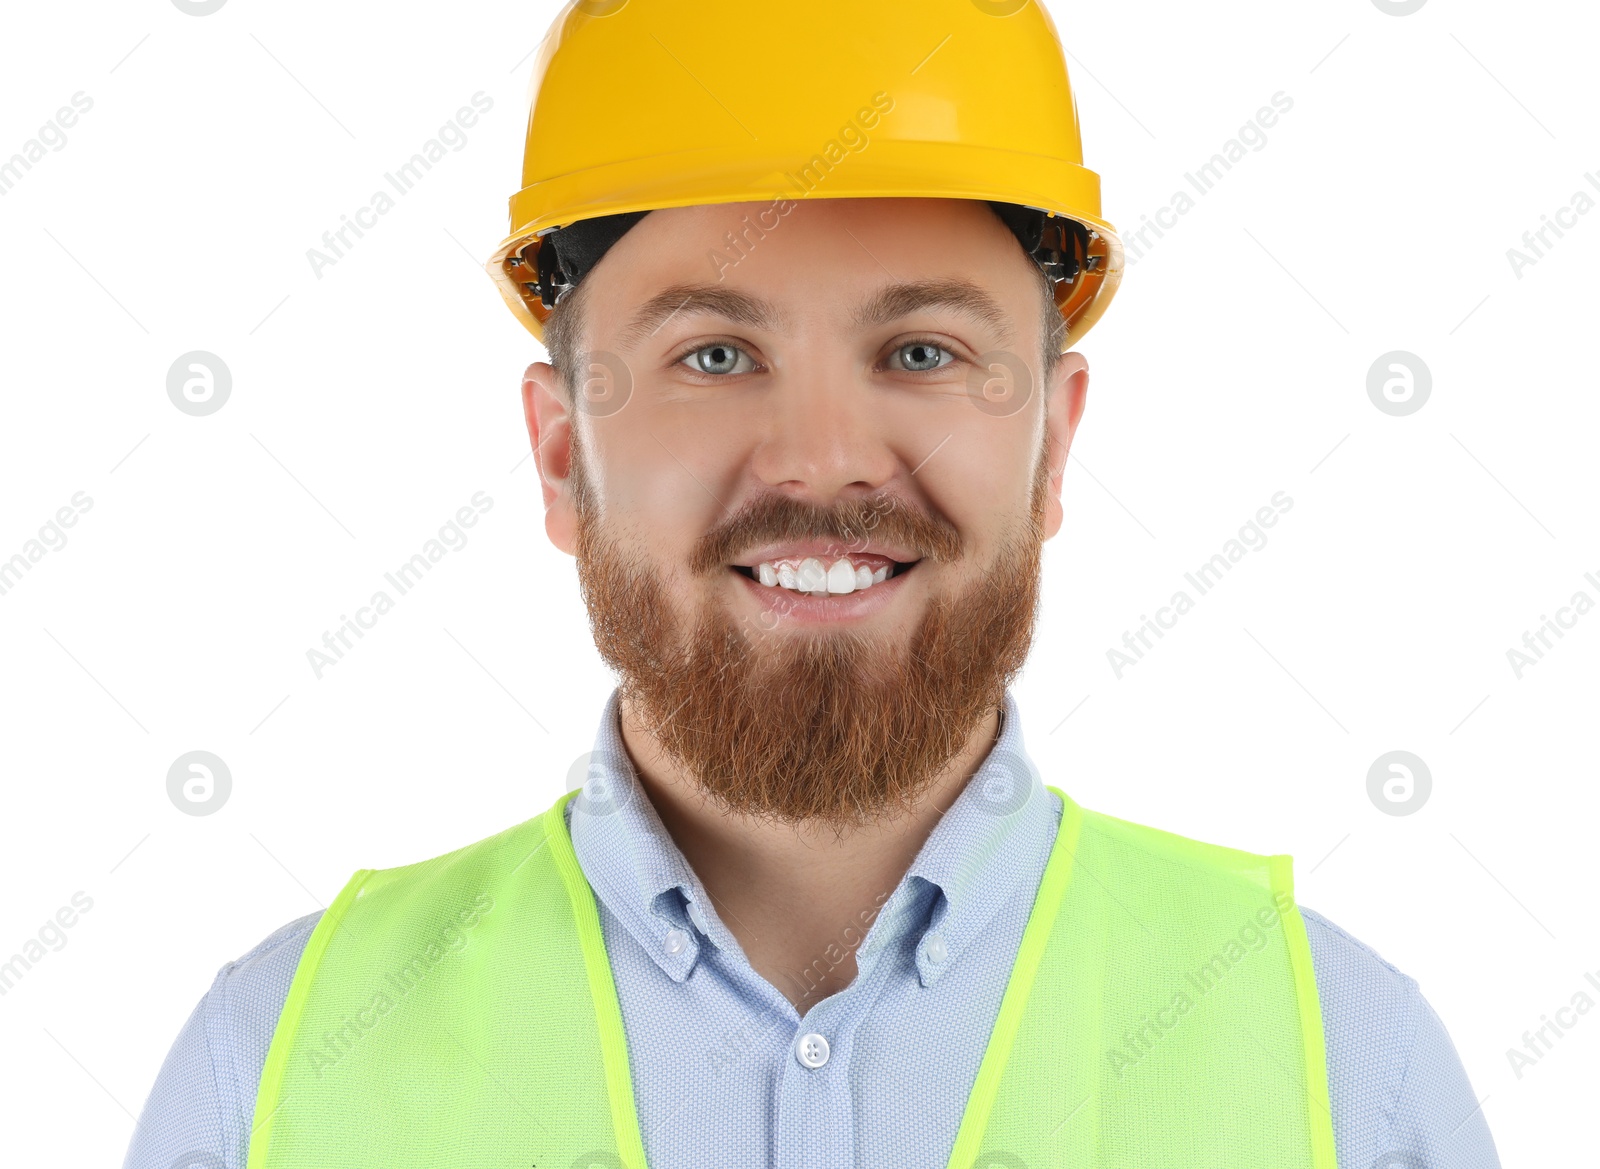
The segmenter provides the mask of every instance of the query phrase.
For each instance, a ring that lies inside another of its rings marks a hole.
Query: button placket
[[[800,1021],[789,1043],[789,1064],[782,1074],[774,1146],[774,1169],[813,1169],[817,1166],[850,1166],[855,1139],[853,1106],[848,1065],[849,1032],[858,1020],[819,1008],[814,1017]]]

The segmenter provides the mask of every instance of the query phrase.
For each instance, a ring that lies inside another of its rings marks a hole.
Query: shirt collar
[[[863,944],[862,963],[879,960],[890,949],[908,950],[922,986],[930,986],[957,962],[971,943],[982,937],[993,917],[1037,867],[1038,857],[1052,845],[1058,820],[1054,801],[1025,750],[1019,710],[1012,693],[1006,691],[997,739],[970,780],[936,824]]]
[[[1007,689],[997,739],[975,773],[937,823],[905,875],[873,923],[857,953],[862,970],[894,951],[909,952],[921,985],[930,987],[983,931],[1053,840],[1057,820],[1054,802],[1025,751],[1017,704]],[[566,805],[574,852],[597,897],[670,978],[680,983],[690,975],[704,943],[737,954],[739,947],[645,793],[623,744],[620,728],[620,689],[614,689],[604,708],[592,753],[572,770],[584,789]]]
[[[666,829],[640,783],[622,740],[620,725],[620,687],[606,702],[592,753],[572,768],[572,778],[582,778],[582,789],[566,806],[573,848],[585,876],[602,903],[673,981],[683,982],[692,971],[704,940],[724,950],[736,943],[711,907],[711,899]]]

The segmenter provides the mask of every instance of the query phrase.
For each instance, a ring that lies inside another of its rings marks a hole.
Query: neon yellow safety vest
[[[646,1169],[620,1008],[592,892],[580,869],[563,814],[570,792],[540,816],[444,856],[397,868],[358,871],[318,922],[300,960],[260,1079],[247,1169],[388,1169],[454,1166],[490,1169]],[[1051,786],[1064,803],[1062,819],[951,1154],[950,1169],[1060,1166],[1105,1169],[1336,1169],[1320,1010],[1303,920],[1292,898],[1291,860],[1211,845],[1088,811]]]

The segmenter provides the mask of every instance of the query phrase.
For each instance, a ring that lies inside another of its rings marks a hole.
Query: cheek
[[[590,461],[596,496],[619,533],[626,531],[631,545],[650,550],[652,560],[660,560],[659,547],[669,545],[689,528],[692,514],[704,504],[716,506],[695,482],[693,455],[686,442],[669,428],[643,417],[641,410],[624,425],[621,417],[596,427],[594,456]]]
[[[710,586],[721,583],[715,575],[696,576],[691,570],[690,558],[697,543],[717,518],[692,503],[674,480],[665,483],[657,482],[653,488],[644,480],[640,489],[619,492],[607,500],[606,510],[615,519],[609,528],[617,556],[631,568],[645,572],[661,586],[671,607],[683,614]],[[696,494],[705,497],[696,487]]]
[[[705,414],[679,409],[650,409],[637,402],[630,405],[627,425],[608,425],[602,467],[604,504],[620,528],[625,525],[636,545],[662,572],[682,581],[689,579],[689,560],[697,542],[726,520],[740,499],[741,464],[722,435],[726,427],[713,428]]]
[[[994,534],[1028,513],[1038,455],[1024,427],[998,425],[988,419],[951,431],[947,443],[916,473],[917,487],[970,544],[992,542]]]

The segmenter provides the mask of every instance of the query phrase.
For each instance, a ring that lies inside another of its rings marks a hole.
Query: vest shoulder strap
[[[1052,786],[1064,805],[1061,825],[952,1157],[951,1166],[1078,1164],[1093,1166],[1211,1165],[1336,1169],[1320,1008],[1303,921],[1294,902],[1291,859],[1218,846],[1084,809]]]
[[[463,848],[416,864],[357,872],[324,914],[306,945],[271,1044],[258,1091],[247,1169],[375,1169],[403,1164],[537,1165],[645,1169],[619,1008],[594,901],[571,846],[562,811],[570,793],[539,816]]]

